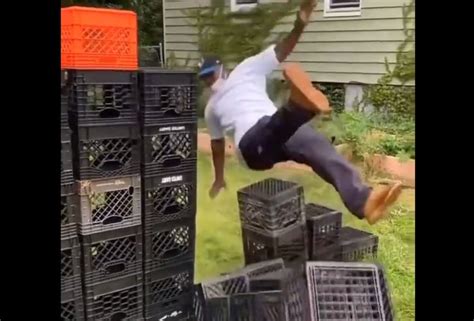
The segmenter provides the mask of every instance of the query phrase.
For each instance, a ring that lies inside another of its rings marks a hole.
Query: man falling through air
[[[243,61],[227,76],[220,60],[214,57],[205,58],[200,67],[199,77],[211,88],[212,94],[206,107],[205,116],[211,139],[211,146],[215,175],[215,179],[209,194],[213,199],[225,185],[224,174],[225,146],[225,133],[233,135],[236,148],[240,160],[253,170],[269,170],[277,163],[290,160],[310,166],[323,179],[334,186],[339,193],[346,207],[356,216],[373,224],[383,217],[388,207],[396,201],[401,192],[401,184],[395,184],[374,189],[363,183],[360,176],[353,166],[337,152],[328,140],[307,124],[314,116],[331,111],[327,98],[312,85],[310,78],[298,64],[290,63],[283,66],[283,74],[290,86],[291,92],[288,103],[280,109],[276,108],[266,93],[266,77],[282,63],[292,51],[309,21],[317,0],[302,0],[293,29],[281,42],[268,48],[262,52]]]

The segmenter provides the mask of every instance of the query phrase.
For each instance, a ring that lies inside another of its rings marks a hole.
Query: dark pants
[[[339,193],[346,207],[358,218],[364,218],[363,209],[371,189],[362,182],[360,175],[348,161],[338,153],[326,137],[316,132],[307,122],[314,117],[312,113],[296,108],[290,104],[278,110],[274,115],[261,118],[243,137],[239,144],[239,148],[245,161],[250,169],[259,170],[265,170],[270,169],[277,163],[290,160],[310,166],[316,174],[332,185]]]

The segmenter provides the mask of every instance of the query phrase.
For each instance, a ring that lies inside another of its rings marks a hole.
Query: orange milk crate
[[[61,69],[112,70],[138,70],[137,26],[137,17],[135,12],[131,11],[73,6],[61,9]]]

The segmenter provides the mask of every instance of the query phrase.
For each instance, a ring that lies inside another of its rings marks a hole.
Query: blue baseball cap
[[[219,69],[222,64],[222,63],[219,58],[214,56],[215,57],[207,57],[203,59],[199,65],[199,69],[198,76],[200,78],[206,77],[211,75]]]

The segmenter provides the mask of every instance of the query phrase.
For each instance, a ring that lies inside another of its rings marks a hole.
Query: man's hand
[[[220,181],[215,180],[209,192],[209,195],[211,199],[213,199],[218,195],[221,190],[221,189],[226,188],[226,184],[224,180]]]
[[[317,5],[317,0],[302,0],[298,17],[299,17],[299,21],[305,26],[310,22],[311,15]]]
[[[318,0],[302,0],[300,5],[300,9],[297,13],[297,17],[295,21],[294,26],[290,33],[275,46],[275,51],[277,58],[280,63],[286,60],[286,59],[291,53],[295,47],[298,41],[306,26],[310,21],[311,15],[315,8]]]

